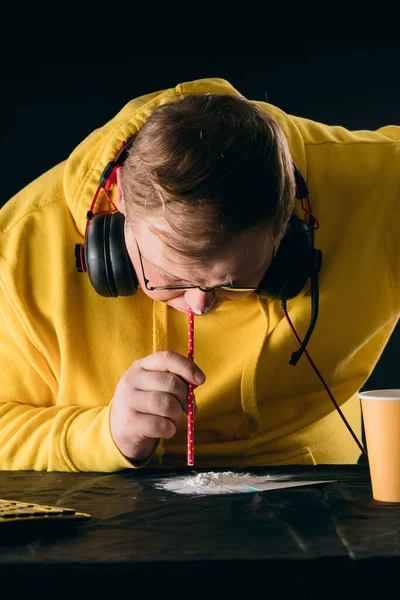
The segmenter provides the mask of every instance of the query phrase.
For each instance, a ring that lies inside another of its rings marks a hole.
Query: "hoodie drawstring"
[[[167,326],[168,322],[167,314],[168,308],[164,302],[153,301],[153,353],[160,351],[164,351],[168,349],[168,330]],[[163,443],[163,439],[160,438],[155,454],[158,460],[159,466],[161,466],[163,457],[165,453],[165,449]]]
[[[263,330],[255,349],[245,362],[242,373],[241,386],[241,403],[243,411],[247,419],[247,424],[242,433],[238,435],[239,439],[253,438],[259,429],[260,419],[256,391],[256,375],[258,362],[265,342],[269,327],[268,301],[264,303],[262,299],[258,298],[260,310],[264,318],[264,325]]]

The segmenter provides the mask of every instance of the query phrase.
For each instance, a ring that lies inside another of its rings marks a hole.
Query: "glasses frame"
[[[230,290],[240,291],[247,292],[253,291],[257,292],[259,290],[259,286],[255,287],[250,287],[236,286],[229,284],[217,285],[209,288],[205,288],[201,286],[192,285],[178,286],[149,286],[149,279],[147,279],[145,274],[142,256],[137,240],[135,239],[137,248],[142,272],[142,274],[146,289],[149,291],[158,291],[177,290],[198,289],[203,292],[208,293],[212,292],[217,289]]]

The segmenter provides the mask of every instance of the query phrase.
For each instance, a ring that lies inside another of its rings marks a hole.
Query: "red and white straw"
[[[188,386],[188,410],[187,433],[187,466],[194,466],[194,398],[193,384],[189,383]],[[188,315],[188,358],[193,360],[194,352],[194,314],[192,309],[190,307]]]

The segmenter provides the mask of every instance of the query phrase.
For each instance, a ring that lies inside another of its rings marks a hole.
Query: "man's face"
[[[232,240],[219,252],[214,261],[203,262],[183,256],[178,256],[161,241],[167,237],[174,242],[175,247],[184,246],[186,241],[184,237],[180,239],[176,232],[159,216],[139,221],[130,226],[125,218],[125,242],[132,263],[138,278],[139,284],[146,295],[155,300],[163,302],[181,312],[188,313],[191,307],[196,314],[205,314],[217,308],[224,302],[246,297],[253,292],[241,292],[222,289],[206,292],[196,288],[190,288],[178,290],[148,291],[145,284],[139,250],[141,255],[144,273],[150,287],[185,285],[199,286],[205,288],[230,284],[239,287],[256,287],[271,263],[273,255],[273,247],[268,229],[254,229],[232,236]],[[118,184],[117,188],[118,208],[126,216],[125,206],[120,177],[120,171],[118,168],[117,177]]]
[[[198,286],[205,288],[222,285],[234,285],[238,287],[256,287],[273,259],[269,235],[266,231],[252,230],[232,236],[232,240],[219,252],[214,261],[200,262],[202,260],[179,256],[161,241],[167,237],[177,246],[185,244],[185,238],[180,238],[164,221],[154,218],[138,222],[130,227],[125,220],[125,240],[129,255],[136,272],[141,288],[152,299],[163,302],[181,312],[188,313],[190,306],[196,314],[206,314],[220,306],[222,302],[247,297],[252,291],[241,292],[218,289],[208,292],[195,288],[172,290],[149,291],[144,283],[143,272],[148,282],[148,287],[173,286]],[[142,259],[141,265],[139,251]]]

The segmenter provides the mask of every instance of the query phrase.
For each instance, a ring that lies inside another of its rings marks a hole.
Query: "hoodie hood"
[[[179,84],[175,87],[141,96],[128,102],[119,113],[103,126],[95,130],[80,143],[67,159],[64,174],[64,187],[67,203],[74,219],[79,232],[83,235],[86,223],[86,215],[99,184],[100,177],[108,162],[112,161],[124,143],[137,133],[146,121],[150,113],[158,106],[165,103],[182,99],[185,95],[213,93],[218,94],[234,94],[244,96],[226,80],[218,78],[207,78]],[[293,120],[285,113],[276,107],[264,102],[254,101],[270,114],[281,126],[287,138],[294,162],[306,178],[306,166],[304,142]]]

